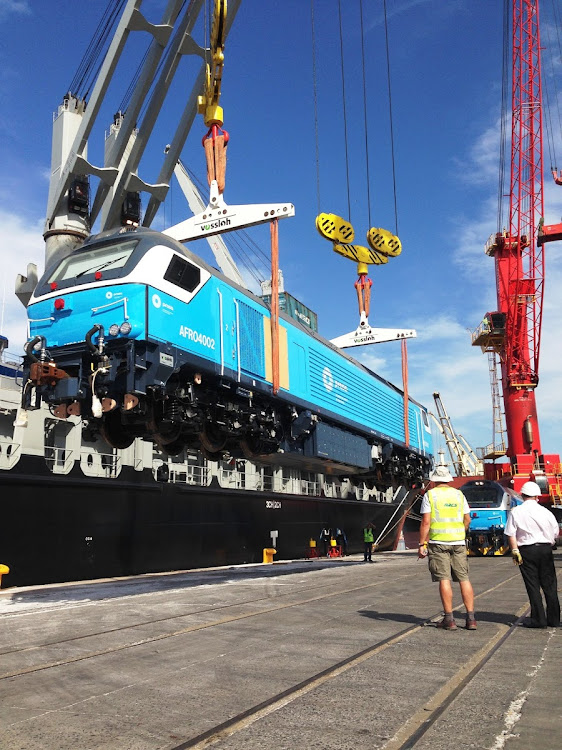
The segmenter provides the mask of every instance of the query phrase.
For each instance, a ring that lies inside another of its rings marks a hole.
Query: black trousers
[[[520,545],[519,550],[523,559],[523,563],[520,568],[531,606],[531,619],[539,625],[558,626],[560,622],[560,606],[557,591],[557,581],[552,548],[549,544]],[[541,594],[542,589],[546,603],[546,617]]]
[[[371,561],[372,557],[372,550],[373,542],[364,542],[364,560],[367,561]]]

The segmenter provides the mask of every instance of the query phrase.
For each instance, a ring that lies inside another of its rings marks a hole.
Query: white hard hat
[[[542,492],[538,484],[532,481],[528,481],[520,488],[520,493],[529,497],[534,497],[541,496]]]
[[[430,472],[429,478],[431,482],[444,482],[448,483],[453,481],[453,478],[450,473],[448,468],[443,465],[437,465],[431,473]]]

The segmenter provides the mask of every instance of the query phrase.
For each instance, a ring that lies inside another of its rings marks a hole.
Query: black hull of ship
[[[3,501],[0,528],[0,562],[9,566],[10,572],[2,581],[4,587],[44,584],[224,565],[262,562],[264,548],[271,546],[270,531],[278,531],[276,560],[307,557],[309,538],[317,540],[322,527],[343,528],[348,540],[348,553],[362,551],[362,527],[371,520],[380,534],[397,511],[397,504],[303,496],[222,488],[218,484],[207,487],[155,481],[151,472],[138,472],[125,468],[118,479],[90,478],[75,470],[67,475],[55,475],[45,470],[44,460],[27,456],[21,459],[16,469],[0,474]],[[389,525],[390,530],[381,543],[381,550],[395,547],[399,511]]]

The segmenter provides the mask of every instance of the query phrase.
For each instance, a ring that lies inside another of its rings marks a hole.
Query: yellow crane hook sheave
[[[399,238],[387,230],[374,227],[367,232],[367,240],[369,247],[352,244],[355,234],[351,223],[334,214],[321,213],[316,219],[316,226],[321,236],[333,242],[333,251],[358,263],[357,269],[360,276],[368,273],[368,265],[382,265],[388,263],[388,257],[396,257],[401,253],[402,247]]]
[[[210,42],[211,60],[211,65],[207,64],[205,85],[203,95],[198,97],[198,113],[203,115],[205,124],[208,128],[214,125],[223,126],[223,109],[219,105],[224,57],[225,28],[227,13],[227,0],[215,0]]]

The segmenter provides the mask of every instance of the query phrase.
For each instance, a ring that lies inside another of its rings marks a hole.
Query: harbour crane
[[[500,365],[507,438],[506,455],[510,463],[494,463],[499,456],[496,452],[484,457],[494,461],[486,465],[486,476],[491,479],[505,478],[516,491],[529,479],[536,481],[542,489],[544,502],[559,501],[562,469],[559,454],[544,453],[541,445],[535,395],[539,380],[539,359],[545,272],[544,261],[544,243],[562,238],[562,225],[544,225],[542,92],[541,87],[541,55],[538,0],[512,0],[512,58],[511,145],[508,228],[492,234],[484,250],[495,262],[497,297],[497,310],[487,313],[478,329],[472,334],[472,344],[495,356]]]
[[[159,23],[151,23],[143,11],[144,0],[127,0],[88,99],[70,91],[64,96],[53,123],[51,174],[45,230],[45,268],[71,254],[90,234],[97,221],[101,231],[141,224],[149,228],[168,192],[171,178],[197,113],[202,114],[209,131],[203,143],[208,165],[215,160],[224,113],[219,105],[225,42],[242,0],[229,0],[228,9],[226,0],[215,0],[209,48],[202,48],[191,35],[205,8],[204,0],[194,0],[187,4],[180,0],[168,0]],[[295,207],[290,203],[276,204],[227,205],[224,199],[224,148],[220,173],[209,177],[210,196],[208,205],[190,218],[166,229],[164,233],[182,242],[266,223],[293,216]],[[139,175],[148,144],[181,61],[187,57],[197,59],[199,68],[194,85],[189,95],[155,182],[150,182]],[[116,113],[105,143],[103,166],[88,158],[88,142],[106,99],[118,65],[125,52],[129,38],[144,35],[148,40],[148,48],[137,73],[126,111]],[[37,268],[30,263],[26,275],[18,275],[15,293],[26,307],[37,282]],[[142,193],[149,196],[144,216],[140,214]],[[96,193],[91,196],[91,177],[98,180]],[[92,49],[97,49],[102,40],[97,40]]]
[[[478,476],[483,476],[483,467],[475,452],[463,436],[455,432],[450,418],[444,405],[439,392],[434,392],[433,396],[436,408],[437,416],[431,414],[439,431],[444,437],[452,462],[454,473],[457,477]]]

